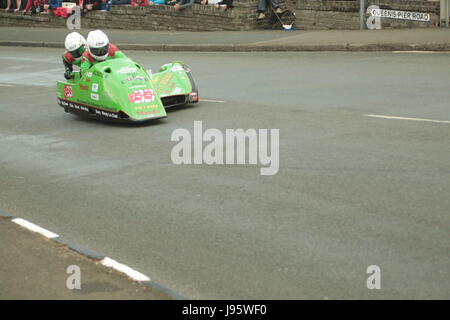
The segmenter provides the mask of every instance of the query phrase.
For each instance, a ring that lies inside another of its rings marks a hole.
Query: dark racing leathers
[[[63,54],[63,62],[65,69],[64,77],[68,80],[73,78],[73,73],[72,75],[73,69],[73,65],[81,66],[81,61],[82,61],[81,57],[77,59],[73,58],[71,54],[67,51]]]

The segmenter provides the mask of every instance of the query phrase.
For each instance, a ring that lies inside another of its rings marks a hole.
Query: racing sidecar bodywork
[[[57,97],[61,106],[68,112],[110,120],[138,122],[168,117],[164,108],[198,102],[198,91],[190,72],[189,68],[179,61],[167,64],[162,67],[159,73],[149,74],[138,64],[127,58],[119,58],[105,61],[94,65],[80,77],[78,72],[74,73],[75,77],[67,82],[57,81]]]

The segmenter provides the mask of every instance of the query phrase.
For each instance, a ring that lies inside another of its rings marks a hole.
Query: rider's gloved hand
[[[71,72],[67,70],[64,74],[65,79],[68,80],[72,79],[73,77],[72,72]]]

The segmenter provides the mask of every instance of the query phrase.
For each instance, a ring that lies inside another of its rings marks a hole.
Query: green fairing
[[[75,78],[67,82],[57,81],[57,95],[61,106],[68,112],[108,119],[130,121],[143,121],[167,117],[165,108],[172,106],[198,102],[198,96],[197,89],[190,74],[190,70],[180,61],[175,62],[164,65],[159,73],[150,75],[138,64],[125,56],[121,58],[115,58],[96,63],[86,69],[80,79],[80,72],[74,72]]]

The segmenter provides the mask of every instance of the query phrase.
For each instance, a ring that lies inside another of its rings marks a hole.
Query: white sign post
[[[363,30],[364,28],[365,12],[365,2],[364,0],[360,0],[360,30]]]
[[[445,21],[445,27],[448,28],[449,28],[449,14],[450,16],[449,7],[449,0],[441,0],[440,3],[440,24],[442,28],[443,26],[442,22]]]

